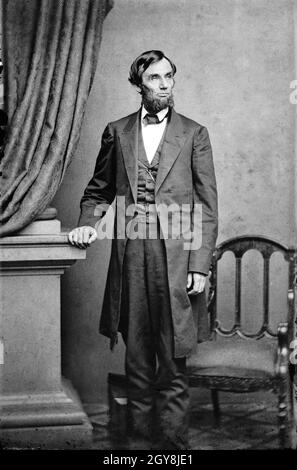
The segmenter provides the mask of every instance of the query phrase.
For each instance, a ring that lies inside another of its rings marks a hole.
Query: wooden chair
[[[211,335],[210,340],[197,345],[197,351],[188,360],[187,365],[190,387],[206,387],[211,390],[212,399],[216,423],[220,425],[220,411],[218,395],[218,391],[239,392],[252,392],[260,390],[271,390],[278,394],[278,419],[280,447],[292,447],[292,438],[295,432],[293,383],[294,367],[289,361],[290,349],[290,344],[294,337],[294,327],[295,317],[294,308],[296,277],[296,267],[297,251],[273,240],[260,236],[240,236],[221,243],[214,252],[209,283],[208,308],[210,316],[210,325]],[[241,303],[242,284],[241,277],[242,257],[250,249],[258,250],[263,255],[263,322],[257,333],[253,334],[244,332],[242,326]],[[270,263],[271,255],[275,252],[281,252],[288,264],[288,309],[286,322],[279,323],[277,331],[273,331],[269,321],[269,299]],[[229,329],[224,329],[219,318],[219,309],[217,305],[217,296],[218,274],[217,264],[227,250],[233,252],[235,259],[235,318],[233,326]]]

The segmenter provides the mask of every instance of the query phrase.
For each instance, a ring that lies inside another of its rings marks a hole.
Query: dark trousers
[[[164,240],[136,239],[127,241],[124,263],[123,288],[123,308],[121,317],[120,328],[126,347],[126,355],[125,364],[128,387],[128,418],[130,435],[136,440],[143,438],[148,441],[153,437],[153,446],[160,449],[184,449],[188,447],[188,417],[189,395],[186,374],[186,358],[174,358],[173,351],[173,330],[169,297],[165,248]]]

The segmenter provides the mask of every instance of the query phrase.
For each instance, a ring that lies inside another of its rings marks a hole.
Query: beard
[[[153,92],[148,88],[144,85],[141,86],[142,103],[147,111],[150,113],[155,114],[159,112],[168,107],[173,109],[174,105],[174,100],[172,92],[171,92],[169,96],[162,98],[160,98],[154,97]]]

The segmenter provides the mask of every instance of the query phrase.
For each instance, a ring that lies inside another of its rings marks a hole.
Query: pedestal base
[[[25,397],[11,396],[6,399],[2,397],[1,404],[1,415],[0,446],[4,449],[84,449],[91,448],[92,440],[92,427],[83,409],[78,396],[68,381],[63,380],[63,390],[58,394],[38,394],[38,396],[29,395]]]

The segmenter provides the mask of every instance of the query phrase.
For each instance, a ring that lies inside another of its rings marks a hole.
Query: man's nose
[[[160,88],[163,89],[163,90],[168,88],[168,83],[166,79],[162,78],[161,79],[160,84]]]

